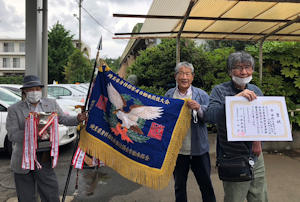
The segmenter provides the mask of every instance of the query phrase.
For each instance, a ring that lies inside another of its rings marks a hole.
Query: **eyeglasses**
[[[240,66],[238,65],[234,67],[233,70],[236,70],[243,71],[244,69],[248,72],[253,70],[252,66],[250,65],[244,65]]]
[[[189,77],[193,74],[190,72],[181,72],[181,71],[176,73],[180,76],[187,75],[185,76]]]

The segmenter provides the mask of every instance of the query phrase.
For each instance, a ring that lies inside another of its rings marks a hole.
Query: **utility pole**
[[[79,20],[78,18],[79,22],[79,47],[78,45],[80,52],[81,50],[81,13],[82,1],[84,0],[79,0]]]

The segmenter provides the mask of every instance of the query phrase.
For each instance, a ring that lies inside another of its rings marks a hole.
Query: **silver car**
[[[11,143],[8,139],[7,135],[6,126],[7,108],[11,105],[21,100],[21,97],[2,87],[0,87],[0,149],[6,151],[10,154],[11,154],[12,148]],[[65,126],[63,125],[59,125],[59,146],[64,145],[69,143],[75,140],[77,134],[76,133],[76,127],[72,126],[72,127]],[[63,110],[64,112],[73,115],[77,113],[75,111],[69,112],[67,110]]]

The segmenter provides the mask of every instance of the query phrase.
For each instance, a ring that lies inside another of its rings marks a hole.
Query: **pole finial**
[[[97,50],[102,50],[102,34],[99,41],[99,42],[97,46]]]

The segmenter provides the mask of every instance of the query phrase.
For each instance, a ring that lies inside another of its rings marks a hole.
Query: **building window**
[[[20,68],[20,58],[13,58],[13,68]]]
[[[3,68],[7,68],[10,67],[9,58],[3,58]]]
[[[20,45],[19,50],[21,52],[25,52],[25,42],[20,42],[19,47]]]
[[[4,52],[14,52],[14,43],[12,42],[4,42],[3,46],[4,44]]]

